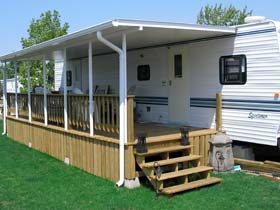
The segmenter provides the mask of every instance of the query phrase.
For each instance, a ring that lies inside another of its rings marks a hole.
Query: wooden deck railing
[[[7,107],[8,105],[7,110],[7,114],[11,116],[11,115],[15,115],[15,94],[13,93],[7,93]]]
[[[119,95],[94,95],[94,129],[103,133],[118,134],[119,132]],[[90,127],[89,116],[89,95],[68,95],[68,105],[67,109],[68,115],[68,124],[70,128],[78,130],[88,131]],[[47,101],[48,123],[56,125],[63,126],[64,122],[64,97],[60,94],[47,94]],[[31,97],[32,120],[43,122],[44,120],[44,98],[43,94],[32,94]],[[127,110],[128,126],[128,140],[134,141],[134,96],[128,96],[127,103],[128,112]],[[27,94],[18,94],[18,98],[19,116],[21,117],[28,118],[28,98]],[[8,110],[11,115],[15,115],[15,94],[8,94]]]
[[[63,95],[55,94],[51,94],[47,95],[47,108],[48,118],[48,122],[51,123],[59,125],[63,125],[64,123],[64,99]]]
[[[119,133],[119,97],[116,95],[97,95],[95,96],[94,97],[94,108],[95,108],[94,112],[95,124],[94,123],[95,127],[96,130],[100,130],[112,133]]]
[[[18,113],[20,117],[24,118],[28,118],[28,99],[27,94],[24,94],[18,93]],[[14,116],[15,114],[16,116],[15,99],[15,94],[13,93],[7,93],[7,97],[8,111],[8,115]]]
[[[27,119],[28,117],[28,95],[26,94],[18,94],[18,112],[20,117],[25,118]]]
[[[95,95],[94,98],[94,117],[95,121],[94,126],[95,126],[95,130],[100,130],[109,133],[119,134],[119,96],[117,95]],[[128,96],[127,99],[127,114],[128,124],[127,122],[128,130],[128,141],[134,141],[134,96]]]
[[[36,121],[40,121],[40,122],[44,121],[44,98],[43,94],[32,94],[31,99],[31,105],[32,119]]]
[[[89,99],[88,95],[68,95],[68,123],[71,128],[82,130],[88,130],[89,128]]]

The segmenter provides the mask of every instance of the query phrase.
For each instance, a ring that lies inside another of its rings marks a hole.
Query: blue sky
[[[91,0],[31,0],[3,0],[0,5],[0,55],[21,49],[20,41],[21,37],[27,37],[27,30],[31,19],[39,17],[42,12],[55,9],[59,11],[62,17],[62,21],[68,22],[70,26],[69,33],[98,23],[117,18],[142,19],[146,19],[179,22],[195,23],[197,15],[201,7],[207,4],[223,3],[225,5],[231,4],[240,9],[247,5],[248,9],[253,10],[254,15],[263,15],[270,19],[280,20],[280,1],[274,0],[237,0],[233,1],[227,0],[222,1],[204,0],[189,1],[185,0],[143,0],[139,1],[133,0],[117,0],[113,1]]]

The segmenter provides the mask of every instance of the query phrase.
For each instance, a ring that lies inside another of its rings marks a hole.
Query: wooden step
[[[199,160],[201,156],[197,155],[191,155],[187,156],[180,157],[164,160],[163,160],[151,162],[140,164],[140,167],[143,168],[143,167],[148,168],[154,167],[154,163],[157,162],[159,166],[161,166],[173,164],[177,163],[190,161],[195,160]]]
[[[160,148],[153,149],[149,149],[146,153],[136,153],[138,152],[134,153],[139,156],[150,156],[152,155],[161,153],[168,152],[180,151],[185,149],[189,149],[193,146],[189,145],[185,146],[179,145],[177,146],[172,146]]]
[[[176,185],[171,187],[163,188],[161,192],[165,194],[172,194],[180,192],[197,188],[218,183],[222,181],[222,179],[213,177],[209,177],[211,178],[190,182],[191,183],[185,183],[180,185]]]
[[[214,168],[206,166],[197,166],[199,167],[195,167],[181,170],[167,173],[162,174],[160,178],[158,178],[155,176],[151,176],[152,179],[157,179],[159,181],[163,181],[165,180],[174,178],[188,175],[203,172],[210,171]]]

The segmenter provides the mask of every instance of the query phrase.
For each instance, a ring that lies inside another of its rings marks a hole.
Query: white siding
[[[202,62],[192,62],[192,92],[191,97],[198,98],[214,98],[217,92],[222,92],[224,100],[242,100],[239,102],[224,102],[223,117],[223,127],[232,139],[256,143],[271,145],[276,145],[280,120],[280,109],[279,98],[274,98],[274,93],[280,93],[280,64],[279,41],[275,30],[270,32],[262,33],[256,33],[219,40],[190,45],[192,60],[199,57]],[[219,57],[223,55],[230,55],[233,54],[245,54],[247,58],[247,83],[244,85],[225,85],[223,86],[219,84]],[[215,108],[207,108],[191,107],[191,125],[203,127],[215,127]],[[238,33],[272,29],[275,28],[274,23],[268,23],[238,28]],[[256,116],[266,116],[265,119],[253,118],[249,118],[250,114]],[[264,111],[273,109],[275,111]],[[246,100],[250,102],[245,104]]]
[[[55,91],[59,91],[60,88],[63,88],[63,83],[64,85],[63,80],[64,82],[63,77],[63,66],[64,62],[62,61],[57,61],[59,60],[55,61],[54,75],[55,83]]]

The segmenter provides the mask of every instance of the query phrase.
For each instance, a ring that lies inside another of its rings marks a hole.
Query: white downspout
[[[125,77],[126,73],[124,72],[126,69],[124,66],[124,58],[123,60],[124,54],[123,49],[121,49],[115,45],[104,38],[101,31],[97,31],[97,39],[104,44],[115,51],[119,54],[119,86],[120,114],[120,123],[119,141],[120,139],[119,146],[119,166],[120,164],[119,173],[119,180],[116,184],[117,187],[121,187],[124,183],[124,154],[124,143],[126,142],[126,138],[125,140],[127,130],[125,127],[125,108],[126,92],[125,81],[123,81],[127,78]],[[125,42],[125,39],[121,40]]]
[[[6,112],[7,108],[7,94],[6,89],[7,91],[6,86],[6,63],[5,61],[2,71],[3,69],[3,131],[2,135],[5,135],[6,133],[6,120],[7,110]]]

